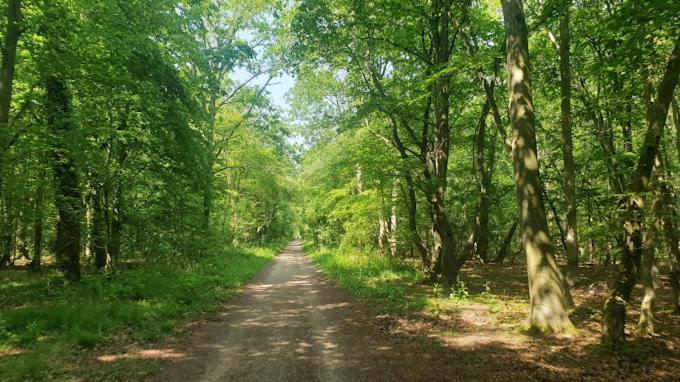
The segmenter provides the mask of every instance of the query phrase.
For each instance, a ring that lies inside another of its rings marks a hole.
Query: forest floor
[[[528,302],[525,264],[488,264],[470,263],[463,269],[458,290],[448,298],[442,297],[440,291],[424,283],[412,266],[352,250],[344,251],[309,247],[308,252],[320,268],[352,294],[369,303],[374,314],[374,324],[396,342],[428,343],[429,353],[447,361],[432,366],[430,374],[417,379],[427,379],[434,375],[446,380],[472,380],[659,381],[677,381],[680,377],[680,316],[671,314],[671,293],[667,277],[662,274],[662,285],[657,291],[656,335],[640,336],[635,333],[641,297],[641,288],[637,287],[628,310],[628,345],[614,352],[599,345],[601,308],[607,295],[606,281],[619,269],[613,266],[581,266],[579,279],[573,291],[576,308],[570,315],[579,332],[578,337],[530,336],[523,332]]]
[[[193,260],[182,258],[151,261],[126,260],[117,265],[116,271],[100,273],[87,271],[80,282],[68,283],[49,263],[39,275],[19,265],[0,271],[0,381],[121,381],[138,380],[159,370],[161,363],[152,357],[142,362],[106,362],[106,357],[142,346],[149,346],[175,334],[190,322],[215,314],[219,309],[225,298],[236,292],[283,248],[282,243],[272,243],[269,247],[255,248],[217,248]]]
[[[336,250],[308,247],[306,257],[298,243],[293,243],[262,269],[249,283],[227,300],[237,286],[271,257],[268,251],[253,258],[234,254],[216,263],[212,260],[197,267],[183,268],[179,273],[155,267],[126,271],[108,281],[95,279],[62,290],[43,282],[26,283],[6,279],[0,290],[1,304],[12,309],[0,312],[0,339],[11,346],[0,347],[0,380],[119,381],[396,381],[581,381],[675,381],[680,373],[680,318],[669,313],[670,297],[666,279],[658,292],[657,335],[649,337],[636,336],[634,330],[641,291],[637,290],[629,314],[629,345],[614,353],[599,346],[599,314],[607,289],[604,280],[614,272],[614,267],[584,266],[573,294],[577,307],[571,316],[579,331],[579,337],[535,337],[521,332],[527,305],[524,265],[467,264],[456,293],[445,299],[436,288],[424,283],[412,265],[352,250]],[[46,294],[32,302],[26,297]]]
[[[526,313],[526,276],[521,265],[470,265],[464,271],[464,282],[454,296],[442,299],[439,292],[420,282],[411,268],[359,254],[350,255],[310,248],[310,256],[320,268],[315,267],[296,244],[290,246],[260,272],[241,292],[225,303],[221,312],[209,319],[184,327],[181,335],[152,346],[135,347],[118,353],[99,356],[91,362],[135,368],[146,362],[156,362],[162,373],[150,378],[155,381],[360,381],[470,381],[513,380],[674,381],[680,374],[680,318],[663,309],[668,303],[668,292],[664,287],[659,291],[657,336],[637,337],[632,330],[638,312],[630,311],[630,345],[614,353],[599,346],[599,310],[606,293],[604,279],[614,268],[584,267],[574,295],[577,306],[571,317],[579,330],[579,337],[536,337],[523,334],[520,329]]]

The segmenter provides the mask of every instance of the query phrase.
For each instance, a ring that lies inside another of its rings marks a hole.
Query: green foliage
[[[463,281],[462,280],[458,280],[457,284],[452,288],[452,292],[450,293],[449,298],[453,300],[467,300],[469,297],[469,291],[467,287]]]
[[[359,297],[370,298],[379,304],[379,309],[389,312],[420,309],[426,305],[426,294],[413,286],[422,283],[422,276],[415,270],[408,266],[402,265],[387,257],[380,257],[371,251],[362,251],[350,248],[334,249],[307,245],[305,250],[309,257],[331,278],[352,294]]]

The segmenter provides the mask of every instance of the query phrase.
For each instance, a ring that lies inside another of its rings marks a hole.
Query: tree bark
[[[618,346],[625,341],[625,332],[626,304],[629,300],[631,292],[635,285],[642,255],[643,245],[642,221],[644,208],[644,193],[649,190],[649,182],[669,108],[680,72],[680,37],[677,38],[674,49],[669,58],[666,69],[656,91],[655,101],[650,106],[647,115],[647,122],[648,126],[643,145],[640,151],[633,179],[629,188],[629,196],[626,201],[627,217],[624,225],[622,269],[615,280],[610,297],[606,300],[603,311],[602,334],[602,343],[612,346]]]
[[[397,235],[398,214],[397,216],[398,208],[398,200],[399,180],[394,178],[392,186],[391,199],[391,211],[389,225],[389,234],[388,238],[390,246],[390,251],[393,258],[396,258],[397,254]]]
[[[487,131],[486,119],[489,113],[490,106],[487,101],[483,108],[479,123],[476,146],[476,162],[479,173],[480,198],[478,203],[474,229],[474,250],[481,260],[485,263],[489,261],[488,248],[488,235],[489,217],[490,195],[495,158],[495,143],[492,139],[489,152],[485,154],[486,139]]]
[[[559,23],[560,35],[560,47],[559,51],[560,59],[561,126],[563,142],[562,146],[564,167],[564,186],[566,210],[565,240],[567,263],[565,278],[566,283],[569,288],[573,287],[578,276],[579,256],[577,233],[577,213],[575,164],[573,154],[571,103],[571,79],[570,56],[570,32],[569,25],[571,0],[564,0]]]
[[[676,137],[675,141],[677,154],[680,159],[680,109],[678,106],[677,99],[673,98],[671,103],[672,109],[672,117],[675,129]]]
[[[680,314],[680,236],[678,232],[676,224],[678,217],[672,185],[668,180],[668,173],[665,166],[662,153],[659,154],[659,166],[656,185],[660,194],[661,202],[660,208],[654,210],[661,221],[667,244],[670,251],[669,261],[670,265],[670,278],[673,295],[673,308],[674,312]]]
[[[210,98],[208,108],[209,117],[207,137],[208,147],[208,168],[210,172],[207,176],[203,198],[203,229],[207,232],[210,228],[212,209],[213,204],[214,180],[213,167],[216,161],[215,146],[215,135],[216,119],[219,109],[217,105],[217,90],[213,88]]]
[[[427,186],[429,190],[429,200],[432,211],[433,254],[436,262],[440,259],[445,291],[457,283],[459,271],[464,262],[465,255],[456,256],[455,245],[453,230],[446,212],[445,199],[447,184],[448,161],[450,142],[449,108],[450,100],[450,74],[440,74],[433,83],[432,90],[432,102],[434,117],[432,150],[427,154],[428,169],[431,175],[431,182]],[[433,61],[436,71],[443,70],[449,62],[450,56],[450,29],[452,0],[436,0],[433,7],[435,12],[433,19]]]
[[[658,240],[660,231],[663,226],[663,221],[659,213],[663,207],[663,193],[660,187],[664,181],[663,168],[659,153],[655,162],[654,172],[655,172],[653,211],[658,211],[651,217],[653,221],[651,227],[643,234],[644,244],[641,262],[641,268],[640,277],[644,292],[637,329],[639,333],[645,335],[654,333],[654,319],[656,295],[655,294],[654,275],[659,273],[656,267],[655,252],[655,239]]]
[[[539,170],[536,145],[535,120],[531,90],[528,47],[528,32],[521,0],[501,0],[505,25],[506,37],[507,69],[510,75],[509,83],[510,117],[512,128],[512,152],[515,184],[520,218],[520,230],[527,261],[530,302],[529,327],[542,332],[571,332],[575,330],[567,314],[561,282],[562,278],[555,259],[552,242],[549,235],[543,199],[540,191]]]
[[[115,187],[113,191],[113,199],[111,203],[109,239],[107,245],[107,250],[110,261],[110,266],[115,266],[115,262],[120,258],[121,252],[121,246],[124,222],[125,202],[124,196],[123,169],[129,152],[127,147],[124,143],[118,142],[116,150],[116,157],[117,165],[115,173],[116,175]],[[129,121],[128,117],[130,112],[129,105],[127,105],[122,115],[119,127],[119,131],[126,131],[129,127]]]
[[[42,249],[43,229],[43,188],[42,184],[39,184],[36,193],[34,206],[33,241],[33,257],[30,266],[33,271],[38,272],[41,270]]]
[[[519,222],[518,220],[514,220],[500,247],[495,259],[495,262],[502,263],[508,255],[512,241],[513,237]]]
[[[103,195],[103,186],[94,180],[90,197],[92,215],[91,238],[90,237],[91,252],[94,258],[96,269],[101,270],[107,268],[110,264],[109,257],[107,251],[107,234],[105,212],[105,203]]]
[[[0,127],[2,140],[0,150],[5,150],[6,140],[9,132],[7,131],[13,91],[13,84],[16,60],[16,54],[18,41],[21,33],[20,25],[21,21],[21,0],[8,0],[7,7],[7,21],[6,30],[4,38],[4,44],[2,48],[2,65],[0,68]]]
[[[415,247],[417,253],[421,260],[422,268],[423,272],[427,275],[432,268],[430,253],[424,243],[419,232],[417,221],[417,202],[414,181],[409,169],[405,169],[405,173],[404,177],[406,181],[407,191],[408,223],[411,244]]]
[[[46,81],[47,105],[47,122],[51,131],[57,138],[52,152],[54,177],[56,182],[55,206],[57,211],[56,259],[67,280],[80,280],[81,223],[82,201],[77,170],[65,138],[73,129],[71,118],[71,99],[63,80],[50,75]]]

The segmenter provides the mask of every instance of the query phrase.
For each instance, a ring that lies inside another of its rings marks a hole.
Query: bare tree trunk
[[[7,19],[6,30],[4,38],[4,43],[2,47],[2,65],[0,68],[0,127],[2,140],[0,140],[0,157],[6,148],[8,133],[7,129],[8,127],[13,89],[13,84],[16,60],[16,54],[18,41],[21,33],[20,25],[21,21],[21,0],[8,0],[7,5]]]
[[[52,76],[46,79],[47,105],[47,121],[52,133],[58,138],[53,151],[53,169],[56,182],[56,189],[55,206],[58,214],[57,221],[56,256],[58,263],[66,278],[72,280],[80,280],[80,272],[81,230],[80,226],[82,209],[82,200],[77,171],[69,149],[65,143],[65,136],[73,129],[71,121],[71,99],[63,80]]]
[[[606,300],[603,311],[602,334],[602,342],[609,345],[618,346],[625,341],[626,302],[629,301],[631,292],[636,282],[642,254],[642,217],[644,209],[644,193],[649,190],[649,182],[669,108],[680,72],[680,37],[677,37],[674,49],[669,58],[667,67],[657,89],[655,100],[650,106],[647,116],[648,127],[629,191],[631,195],[626,202],[628,216],[624,226],[623,255],[622,262],[623,268],[616,278],[610,297]]]
[[[384,255],[385,240],[388,239],[389,229],[388,223],[384,215],[385,211],[384,190],[383,184],[381,179],[380,184],[380,204],[378,220],[378,237],[377,235],[379,251],[380,255]]]
[[[677,99],[673,98],[671,103],[672,109],[672,117],[675,129],[676,137],[675,144],[676,142],[676,149],[678,157],[680,158],[680,109],[678,106]]]
[[[539,168],[536,145],[535,120],[531,90],[528,47],[528,32],[521,0],[501,0],[505,25],[506,37],[507,64],[510,77],[509,81],[510,103],[510,119],[512,127],[512,151],[515,183],[520,217],[520,229],[527,260],[530,302],[530,310],[528,324],[533,329],[544,332],[573,332],[575,329],[567,314],[561,280],[562,278],[554,256],[553,247],[549,234],[543,199],[540,191]]]
[[[25,223],[22,218],[17,227],[18,230],[16,236],[16,242],[17,258],[21,259],[22,258],[30,261],[29,252],[27,238],[27,227]]]
[[[408,212],[408,226],[410,235],[411,243],[415,248],[421,261],[423,272],[427,275],[432,268],[431,259],[429,252],[420,235],[417,223],[417,202],[414,182],[410,170],[406,169],[404,177],[405,177],[407,188],[406,192],[407,196]]]
[[[392,184],[391,201],[391,212],[389,224],[389,235],[388,239],[390,244],[390,251],[393,258],[396,258],[397,254],[397,236],[396,238],[398,218],[397,213],[398,206],[397,205],[398,201],[399,179],[394,179]]]
[[[41,270],[42,249],[43,227],[43,188],[42,184],[39,184],[36,193],[34,207],[34,220],[33,227],[34,225],[33,238],[33,257],[30,266],[33,271],[38,272]]]
[[[488,100],[484,107],[480,118],[476,146],[476,161],[479,173],[480,200],[478,204],[473,236],[474,237],[472,246],[477,255],[484,262],[489,262],[488,245],[488,234],[489,218],[490,196],[495,159],[495,143],[492,138],[489,151],[485,156],[486,136],[487,130],[486,121],[490,108]]]
[[[107,250],[111,266],[115,266],[115,262],[120,258],[124,219],[125,205],[123,175],[123,169],[129,153],[127,146],[123,142],[118,142],[116,149],[116,161],[117,161],[115,187],[113,191],[113,199],[110,205],[110,220],[109,239],[107,245]],[[128,118],[130,110],[127,104],[121,117],[119,128],[120,131],[126,131],[129,127],[129,122]]]
[[[570,56],[570,33],[569,24],[571,0],[563,0],[563,7],[559,22],[560,36],[560,80],[561,102],[561,127],[563,142],[562,146],[564,167],[564,187],[566,207],[566,221],[565,232],[567,265],[565,275],[565,280],[568,287],[572,288],[578,276],[579,256],[577,233],[577,214],[575,165],[573,155],[571,104],[571,79]]]
[[[455,245],[453,230],[447,215],[445,205],[450,139],[449,109],[450,105],[450,74],[440,74],[433,83],[432,90],[432,101],[434,117],[433,134],[433,146],[428,156],[428,169],[431,175],[431,182],[427,186],[429,190],[429,200],[432,211],[433,252],[435,259],[440,259],[445,291],[458,282],[458,273],[464,262],[465,255],[456,256]],[[433,19],[433,62],[437,71],[444,69],[449,61],[451,52],[450,35],[450,29],[452,0],[435,0],[433,8],[435,13]]]
[[[654,318],[656,294],[655,296],[654,274],[658,274],[658,269],[656,269],[655,252],[655,240],[659,239],[658,233],[663,224],[657,213],[653,215],[651,227],[643,235],[644,244],[641,262],[640,277],[644,292],[637,329],[639,333],[645,335],[654,333]],[[660,187],[663,178],[661,161],[658,156],[657,158],[654,170],[656,174],[653,211],[660,211],[663,205],[662,194]]]
[[[105,214],[105,207],[103,195],[103,185],[99,184],[95,178],[92,185],[93,189],[91,192],[90,199],[92,215],[91,236],[90,240],[91,248],[91,252],[95,261],[95,267],[99,270],[106,268],[110,265],[109,257],[107,251],[107,234]]]
[[[207,135],[209,164],[208,165],[209,173],[206,179],[206,181],[203,198],[203,228],[206,232],[210,229],[210,225],[213,203],[214,181],[213,166],[216,160],[215,149],[215,131],[216,117],[218,112],[217,99],[217,91],[213,89],[210,98],[208,108],[209,119],[208,124],[208,131]]]
[[[675,313],[680,313],[680,238],[676,224],[678,217],[677,210],[675,204],[675,194],[671,187],[672,185],[667,178],[668,174],[663,162],[663,156],[660,152],[659,157],[659,166],[657,177],[657,186],[660,193],[661,201],[661,207],[654,210],[661,220],[664,233],[670,253],[669,259],[670,265],[670,278],[673,295],[673,309]]]
[[[496,256],[495,261],[501,263],[504,261],[507,256],[511,246],[513,237],[519,222],[518,219],[514,220],[503,241]]]

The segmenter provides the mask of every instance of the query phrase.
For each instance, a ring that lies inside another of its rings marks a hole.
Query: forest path
[[[215,320],[201,326],[176,349],[182,356],[174,359],[154,380],[166,382],[181,381],[388,381],[437,380],[447,375],[443,366],[450,362],[435,359],[437,351],[431,348],[428,353],[424,343],[417,341],[400,342],[397,338],[388,336],[374,323],[373,316],[363,302],[349,298],[338,286],[328,281],[303,253],[299,242],[292,242],[239,293],[226,303],[225,308]]]

